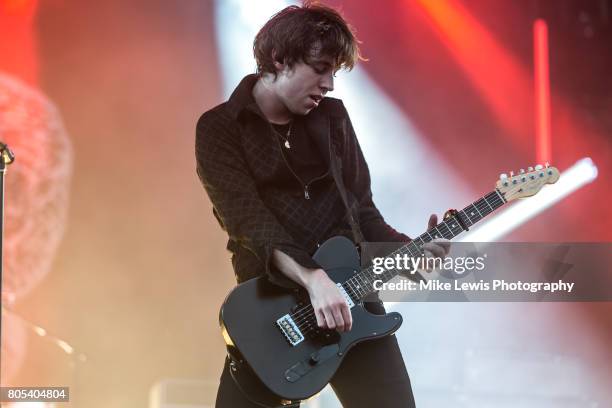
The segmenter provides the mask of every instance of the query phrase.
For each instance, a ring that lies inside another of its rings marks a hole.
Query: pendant
[[[288,149],[292,148],[291,147],[290,144],[288,140],[286,140],[284,144],[284,146]]]

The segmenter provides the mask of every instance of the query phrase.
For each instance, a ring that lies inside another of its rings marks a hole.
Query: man
[[[196,152],[198,174],[212,202],[215,216],[229,236],[228,249],[233,253],[232,262],[238,282],[264,275],[273,283],[288,288],[304,287],[310,297],[319,327],[344,331],[351,330],[352,321],[350,309],[335,284],[311,257],[319,244],[335,235],[344,235],[356,241],[363,239],[374,242],[405,242],[411,239],[388,226],[372,201],[369,172],[347,113],[341,101],[325,96],[334,88],[334,75],[338,69],[351,69],[360,57],[356,38],[348,25],[335,10],[319,5],[306,4],[302,7],[291,6],[274,15],[257,34],[253,45],[258,74],[245,77],[227,101],[203,114],[197,125]],[[413,407],[414,400],[409,379],[395,336],[361,343],[350,351],[330,383],[345,407]],[[259,407],[239,390],[233,382],[226,362],[217,397],[217,407]],[[444,256],[448,251],[448,244],[431,242],[424,247],[434,256]],[[368,306],[373,313],[385,313],[381,303],[373,303]],[[341,177],[334,177],[333,166],[341,172]],[[436,224],[435,215],[430,218],[430,228]]]

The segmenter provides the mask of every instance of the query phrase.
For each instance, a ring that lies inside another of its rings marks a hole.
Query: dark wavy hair
[[[360,53],[357,39],[352,28],[336,10],[322,5],[307,2],[302,6],[289,6],[272,16],[260,30],[254,39],[253,50],[257,65],[257,74],[268,72],[277,76],[273,61],[284,62],[291,68],[296,62],[302,61],[308,64],[311,56],[328,56],[334,59],[334,71],[341,69],[351,70],[359,59],[364,60]]]

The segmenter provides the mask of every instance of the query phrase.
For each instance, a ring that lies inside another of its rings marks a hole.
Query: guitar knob
[[[533,167],[529,166],[531,167],[528,167],[528,172],[532,172],[534,170]]]
[[[540,170],[544,167],[540,164],[539,164],[535,166],[535,170]]]
[[[502,173],[500,176],[500,180],[504,180],[508,178],[508,175],[506,173]]]
[[[512,171],[510,171],[510,177],[513,177],[514,176],[514,172]]]
[[[521,168],[520,170],[520,174],[524,174],[525,172],[525,170]]]

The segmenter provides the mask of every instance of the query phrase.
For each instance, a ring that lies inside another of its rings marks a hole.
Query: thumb
[[[433,228],[437,225],[437,216],[436,214],[432,214],[429,219],[428,224],[428,230],[432,229]]]

